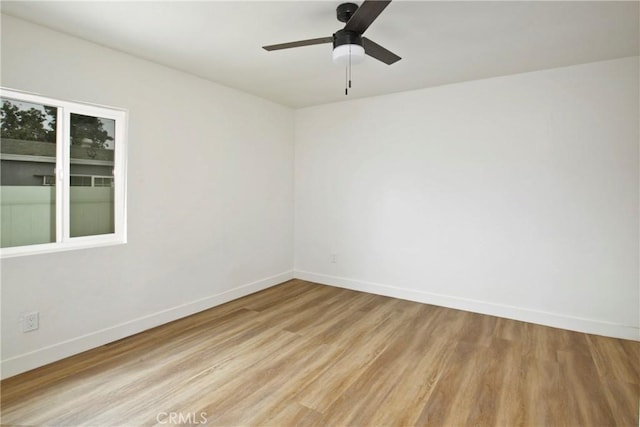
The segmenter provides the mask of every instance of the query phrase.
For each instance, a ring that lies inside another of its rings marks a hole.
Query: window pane
[[[56,242],[55,192],[56,134],[57,108],[49,106],[13,100],[6,98],[0,98],[2,104],[0,117],[1,123],[0,154],[0,204],[1,232],[0,247],[11,247]]]
[[[115,233],[114,211],[114,190],[112,186],[97,185],[96,177],[103,177],[113,181],[115,137],[115,120],[76,114],[71,114],[70,133],[71,140],[70,157],[70,236],[74,237]]]
[[[91,187],[91,176],[72,175],[70,178],[70,186],[74,187],[76,186],[80,186]]]

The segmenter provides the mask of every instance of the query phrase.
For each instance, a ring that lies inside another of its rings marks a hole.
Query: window
[[[0,93],[0,110],[0,253],[5,257],[126,243],[126,169],[125,164],[126,142],[126,112],[122,110],[64,101],[3,89]]]

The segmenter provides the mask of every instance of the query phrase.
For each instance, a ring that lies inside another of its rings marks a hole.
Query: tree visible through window
[[[3,99],[0,113],[1,117],[1,132],[2,138],[7,138],[19,140],[38,141],[56,143],[57,108],[49,106],[33,104],[11,100]]]

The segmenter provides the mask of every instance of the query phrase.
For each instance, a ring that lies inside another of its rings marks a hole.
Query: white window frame
[[[55,168],[56,184],[56,242],[49,243],[0,248],[0,258],[7,258],[28,255],[50,253],[69,250],[91,248],[127,243],[126,197],[127,125],[128,111],[123,109],[62,100],[0,87],[0,97],[15,100],[50,106],[57,107],[56,151],[56,164]],[[72,113],[115,120],[115,141],[113,173],[114,181],[114,233],[79,237],[70,237],[70,156],[70,131],[68,127]]]

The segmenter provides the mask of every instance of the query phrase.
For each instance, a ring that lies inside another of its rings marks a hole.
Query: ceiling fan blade
[[[363,37],[363,45],[366,54],[381,61],[382,62],[388,65],[390,65],[400,60],[402,58],[390,51],[367,38]]]
[[[263,46],[263,50],[264,49],[268,51],[284,49],[306,46],[333,42],[333,36],[325,37],[298,41],[273,45]]]
[[[363,34],[366,30],[382,11],[387,7],[391,0],[365,0],[354,13],[346,24],[344,29],[348,31],[353,31],[359,34]]]

